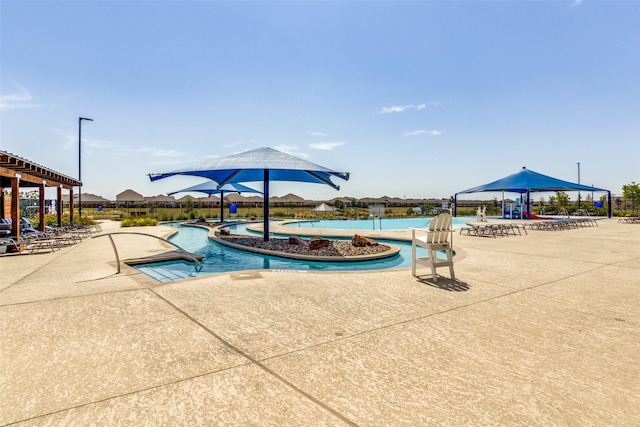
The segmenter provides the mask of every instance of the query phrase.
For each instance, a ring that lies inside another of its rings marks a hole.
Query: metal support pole
[[[264,222],[263,231],[263,241],[269,241],[269,169],[264,169],[263,174],[263,196],[264,200],[263,207]]]
[[[580,162],[577,162],[578,172],[578,183],[580,186]],[[578,191],[578,205],[579,209],[581,205],[581,194],[579,189]]]
[[[79,217],[81,221],[82,215],[82,197],[81,180],[82,182],[81,173],[81,125],[83,120],[92,121],[94,120],[90,118],[79,117],[79,124],[78,128],[79,130],[79,136],[78,141],[79,139],[78,158],[78,168],[79,172],[78,179],[80,182],[78,197],[79,203]],[[73,202],[73,200],[70,200],[71,205]]]

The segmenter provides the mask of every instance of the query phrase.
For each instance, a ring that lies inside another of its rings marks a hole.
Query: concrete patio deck
[[[0,425],[257,425],[369,426],[422,425],[600,425],[625,426],[640,424],[640,225],[617,223],[617,219],[604,219],[598,227],[559,231],[530,231],[528,235],[495,238],[455,235],[455,249],[464,255],[455,262],[456,282],[441,278],[437,284],[412,277],[408,269],[360,273],[326,273],[266,270],[223,274],[159,284],[127,267],[115,275],[114,253],[107,238],[94,238],[52,253],[0,256]],[[114,235],[122,259],[149,255],[167,249],[159,241],[139,236]],[[135,230],[166,237],[172,230],[160,226]],[[109,221],[103,231],[126,231]]]

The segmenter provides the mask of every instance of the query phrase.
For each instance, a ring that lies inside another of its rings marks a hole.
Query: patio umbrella
[[[345,180],[349,180],[349,173],[338,172],[277,150],[268,147],[264,147],[215,160],[194,167],[167,173],[149,174],[150,180],[154,181],[176,175],[188,175],[205,177],[218,183],[218,188],[230,183],[255,182],[262,181],[264,188],[263,192],[264,206],[264,240],[269,241],[269,181],[287,181],[317,183],[328,185],[339,191],[339,186],[331,181],[331,177],[335,176]]]
[[[168,193],[169,196],[177,193],[186,192],[199,192],[204,193],[210,196],[214,194],[219,194],[221,202],[221,222],[224,222],[224,192],[238,193],[247,192],[256,193],[260,193],[259,191],[238,183],[230,183],[218,188],[218,184],[213,181],[208,181],[184,189]]]

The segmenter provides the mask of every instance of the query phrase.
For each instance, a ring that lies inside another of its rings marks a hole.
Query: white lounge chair
[[[412,275],[416,276],[416,268],[418,264],[431,267],[433,281],[437,283],[437,279],[436,268],[448,266],[449,268],[451,279],[455,281],[453,262],[452,237],[453,239],[452,217],[450,213],[443,213],[431,221],[428,229],[412,229]],[[417,247],[421,247],[427,249],[427,257],[417,257]],[[438,251],[444,251],[446,255],[446,259],[436,257]]]
[[[478,207],[477,212],[477,222],[487,222],[486,213],[486,206],[482,205],[484,206]]]

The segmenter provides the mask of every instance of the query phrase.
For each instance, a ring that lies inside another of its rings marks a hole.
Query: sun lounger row
[[[620,223],[631,223],[640,224],[640,214],[639,216],[631,217],[620,218],[618,221]]]
[[[44,250],[52,252],[60,249],[61,246],[59,241],[55,239],[51,239],[39,234],[38,236],[31,236],[15,238],[14,237],[4,238],[0,238],[0,246],[4,247],[1,253],[12,252],[16,252],[21,254],[39,252]],[[29,235],[33,233],[25,233]]]
[[[597,221],[591,218],[568,218],[570,219],[534,221],[528,224],[530,230],[552,230],[554,231],[598,226]]]
[[[468,227],[461,228],[459,234],[465,232],[469,235],[485,237],[492,237],[514,235],[522,235],[522,230],[527,234],[525,227],[514,223],[506,223],[502,224],[498,223],[493,223],[491,224],[485,224],[481,225],[477,224],[468,224]]]
[[[41,232],[36,230],[23,233],[18,238],[14,237],[4,237],[0,238],[0,246],[1,248],[0,253],[15,252],[22,254],[46,251],[54,252],[64,246],[68,246],[76,244],[91,236],[95,232],[101,231],[100,226],[88,226],[74,225],[63,227],[47,227],[45,232]]]

